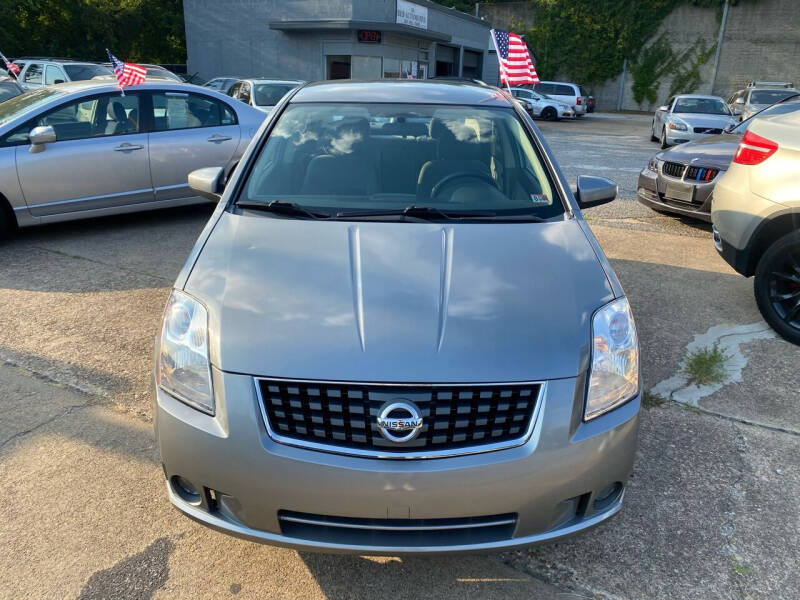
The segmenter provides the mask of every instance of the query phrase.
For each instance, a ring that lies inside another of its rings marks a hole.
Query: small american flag
[[[141,84],[145,81],[146,75],[146,68],[133,63],[124,63],[117,58],[107,49],[107,52],[116,78],[120,88]]]
[[[0,51],[0,55],[7,71],[15,76],[19,74],[21,68],[13,62],[9,61]]]
[[[501,83],[512,85],[536,84],[540,82],[526,45],[520,36],[511,32],[492,29],[491,33],[498,57]]]

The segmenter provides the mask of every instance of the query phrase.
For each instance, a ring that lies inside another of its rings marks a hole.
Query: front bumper
[[[716,134],[696,133],[691,129],[685,131],[673,130],[666,128],[665,133],[667,144],[671,146],[702,139],[709,137]]]
[[[372,554],[478,552],[505,550],[563,538],[599,524],[619,511],[635,453],[640,401],[638,397],[589,423],[581,422],[584,381],[571,379],[550,381],[532,435],[525,444],[505,450],[439,459],[395,460],[364,458],[308,450],[277,443],[268,436],[259,407],[253,377],[213,371],[218,413],[213,417],[197,412],[158,389],[155,395],[155,427],[171,502],[188,516],[215,529],[247,539],[304,550]],[[424,532],[402,543],[388,543],[381,535],[354,536],[342,530],[327,531],[325,539],[288,533],[280,515],[288,511],[324,519],[363,520],[393,524],[423,520],[478,519],[495,515],[514,515],[514,525],[502,539],[485,540],[479,535],[453,543],[434,531]],[[202,494],[188,499],[175,485],[176,476],[192,483]],[[602,491],[618,483],[618,492],[608,502],[598,498]]]
[[[637,199],[643,204],[657,211],[667,212],[708,222],[711,222],[711,207],[712,197],[715,181],[707,183],[694,183],[676,179],[670,179],[661,174],[645,168],[640,172],[637,185]],[[677,185],[693,188],[693,194],[691,202],[675,200],[665,195],[667,179]],[[722,176],[721,172],[714,180]]]

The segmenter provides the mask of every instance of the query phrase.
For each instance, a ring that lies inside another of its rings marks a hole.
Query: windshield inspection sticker
[[[530,194],[531,202],[535,205],[549,205],[550,203],[549,197],[545,194]]]

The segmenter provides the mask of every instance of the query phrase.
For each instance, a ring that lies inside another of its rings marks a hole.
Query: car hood
[[[689,142],[675,146],[658,154],[657,158],[667,161],[671,161],[683,164],[727,170],[738,148],[742,135],[738,134],[722,134],[708,137],[700,140]]]
[[[691,113],[674,113],[674,116],[687,123],[692,127],[698,127],[717,128],[722,129],[729,124],[735,123],[731,116],[723,115],[715,115]]]
[[[328,222],[274,218],[268,215],[224,213],[209,237],[192,270],[184,289],[208,307],[211,363],[225,371],[286,378],[394,382],[485,382],[541,380],[576,376],[588,366],[592,313],[613,298],[610,283],[587,237],[574,219],[551,223],[467,224]]]

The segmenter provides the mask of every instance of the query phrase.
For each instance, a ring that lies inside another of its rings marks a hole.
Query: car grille
[[[278,441],[308,448],[351,454],[383,457],[410,458],[487,451],[518,445],[529,436],[543,384],[537,383],[474,385],[384,385],[365,383],[325,382],[266,379],[258,378],[257,385],[265,418],[271,436]],[[422,420],[422,427],[415,439],[399,443],[385,439],[378,430],[377,417],[384,407],[399,400],[415,405]]]
[[[718,169],[689,166],[686,172],[685,179],[688,180],[692,180],[702,182],[710,182],[716,177],[719,171]]]
[[[718,128],[694,127],[694,133],[703,134],[709,134],[718,135],[722,133],[722,129]]]
[[[673,177],[677,178],[681,178],[685,169],[685,165],[678,163],[668,161],[663,163],[662,170],[663,174]]]
[[[363,546],[404,547],[420,548],[424,547],[470,545],[490,543],[513,538],[518,515],[512,514],[463,518],[423,519],[369,519],[319,515],[280,510],[278,516],[282,534],[288,537],[326,543]]]

